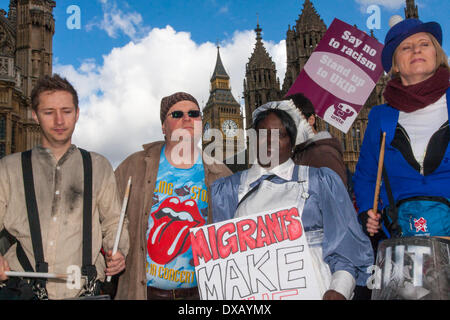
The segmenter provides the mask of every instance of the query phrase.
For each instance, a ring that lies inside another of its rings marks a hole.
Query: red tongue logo
[[[205,220],[201,215],[198,209],[196,202],[190,199],[182,202],[176,197],[171,197],[164,200],[161,204],[158,209],[154,211],[151,215],[154,221],[154,225],[150,232],[147,244],[148,254],[153,261],[159,264],[164,265],[170,262],[177,256],[187,251],[191,244],[189,236],[189,228],[200,226],[205,224]]]

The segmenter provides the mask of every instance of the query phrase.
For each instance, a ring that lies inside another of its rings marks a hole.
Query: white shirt
[[[446,95],[444,94],[438,101],[426,107],[410,113],[402,112],[399,113],[399,118],[398,122],[406,131],[410,139],[411,146],[414,156],[422,168],[426,152],[427,147],[431,137],[448,119]]]
[[[281,164],[275,167],[270,169],[266,169],[262,167],[256,162],[249,170],[248,178],[247,179],[249,183],[255,182],[259,178],[264,175],[270,175],[274,174],[281,178],[285,180],[291,180],[295,164],[290,157],[288,160]]]
[[[285,180],[291,180],[295,164],[292,159],[289,158],[288,160],[281,164],[275,167],[268,170],[260,166],[258,162],[256,161],[247,172],[246,176],[243,176],[241,180],[241,184],[239,188],[238,196],[239,202],[243,196],[251,189],[250,184],[258,180],[261,176],[266,175],[270,175],[274,174],[281,178]]]

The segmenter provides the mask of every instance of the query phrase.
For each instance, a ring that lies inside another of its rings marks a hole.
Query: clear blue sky
[[[303,0],[235,0],[231,1],[209,0],[191,0],[187,1],[161,0],[156,1],[152,0],[114,1],[107,1],[123,12],[137,12],[141,14],[143,20],[142,25],[152,28],[156,27],[162,28],[170,24],[176,31],[189,31],[193,40],[198,43],[209,41],[214,42],[218,39],[222,41],[232,36],[235,30],[246,30],[255,28],[258,14],[259,22],[263,29],[265,40],[271,40],[277,42],[285,38],[288,25],[294,25],[303,7]],[[120,32],[115,39],[110,37],[96,27],[86,32],[86,26],[102,19],[103,14],[102,5],[99,0],[85,0],[83,1],[58,1],[55,10],[55,17],[57,21],[56,32],[54,42],[54,53],[61,63],[67,63],[76,64],[77,60],[93,57],[98,58],[113,47],[125,45],[130,39]],[[335,17],[351,24],[355,24],[361,29],[367,32],[366,22],[370,15],[362,10],[361,5],[354,0],[313,0],[313,4],[328,27]],[[419,6],[419,16],[424,21],[437,20],[445,30],[444,37],[446,52],[450,52],[449,36],[450,28],[449,18],[450,6],[450,1],[434,0],[415,1]],[[81,12],[81,30],[68,30],[65,25],[68,16],[66,3],[79,5]],[[399,14],[403,16],[403,5],[398,9],[388,9],[380,5],[381,11],[381,30],[375,30],[375,35],[382,43],[386,34],[389,17],[394,14]]]

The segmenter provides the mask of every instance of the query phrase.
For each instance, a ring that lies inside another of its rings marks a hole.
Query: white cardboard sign
[[[201,300],[278,300],[282,299],[305,300],[321,299],[309,250],[298,210],[294,208],[230,220],[197,228],[192,228],[190,232],[195,270]]]

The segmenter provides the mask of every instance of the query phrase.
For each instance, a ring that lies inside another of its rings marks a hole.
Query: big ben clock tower
[[[211,155],[217,159],[226,163],[232,169],[233,164],[228,163],[224,160],[232,158],[238,152],[245,148],[243,141],[243,118],[240,104],[236,101],[231,92],[231,89],[229,84],[230,78],[224,68],[220,55],[220,48],[218,47],[216,65],[213,74],[210,80],[211,85],[209,98],[203,110],[203,150],[210,144],[214,142],[215,148]]]

